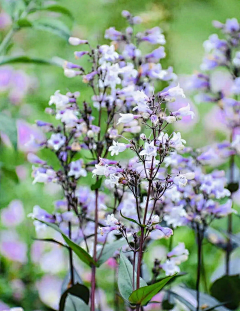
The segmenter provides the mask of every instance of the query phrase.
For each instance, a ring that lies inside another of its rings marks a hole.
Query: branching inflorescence
[[[231,194],[225,187],[224,172],[218,171],[205,175],[198,154],[190,148],[185,147],[186,141],[181,137],[181,133],[172,131],[172,123],[180,121],[183,116],[195,117],[189,105],[171,113],[168,108],[168,103],[185,96],[171,67],[165,70],[161,66],[159,60],[165,57],[164,45],[165,39],[160,28],[155,27],[147,31],[135,34],[134,25],[140,23],[140,18],[132,16],[128,11],[122,11],[129,24],[125,32],[121,32],[112,27],[106,31],[105,38],[112,40],[111,45],[104,45],[92,48],[88,41],[73,37],[69,39],[70,44],[77,46],[86,46],[87,50],[74,52],[76,58],[88,57],[91,67],[89,72],[78,64],[66,62],[64,66],[64,72],[67,77],[82,77],[92,90],[92,101],[79,101],[80,92],[63,94],[58,91],[52,96],[46,112],[58,121],[51,123],[37,120],[37,125],[47,133],[48,139],[43,142],[31,141],[40,147],[50,149],[58,162],[55,168],[31,153],[28,157],[29,161],[34,164],[33,171],[34,183],[39,182],[45,183],[56,182],[62,187],[64,199],[57,202],[55,212],[51,214],[36,206],[31,216],[35,219],[36,230],[41,230],[48,224],[62,234],[68,248],[71,277],[70,287],[75,285],[74,272],[73,251],[83,261],[91,266],[91,311],[95,310],[96,302],[96,268],[110,257],[120,258],[118,281],[119,291],[127,304],[140,311],[164,285],[155,281],[162,270],[169,277],[165,282],[180,271],[179,265],[189,257],[183,242],[170,250],[165,261],[161,263],[156,257],[152,283],[156,290],[152,295],[144,296],[140,289],[149,285],[142,279],[142,266],[144,254],[151,240],[171,237],[175,227],[188,225],[196,231],[199,248],[199,261],[201,261],[201,246],[205,231],[214,219],[222,217],[232,213],[231,200],[224,204],[219,203],[219,199],[227,197]],[[141,53],[140,46],[146,43],[161,46],[146,54]],[[161,81],[169,85],[159,92],[155,92],[156,83]],[[119,273],[130,268],[130,283]],[[89,188],[78,183],[88,184],[92,174],[96,182]],[[199,294],[199,276],[196,290]]]

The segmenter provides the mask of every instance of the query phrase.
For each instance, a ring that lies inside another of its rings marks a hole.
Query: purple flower
[[[92,80],[97,73],[97,71],[94,71],[84,76],[83,77],[83,82],[86,83],[87,83]]]
[[[237,215],[237,211],[233,209],[232,208],[232,200],[228,200],[225,204],[221,205],[214,210],[213,213],[220,217],[223,217],[228,215],[232,213],[236,213]]]
[[[17,122],[18,132],[18,147],[21,151],[28,152],[33,152],[39,149],[40,145],[41,144],[36,143],[36,140],[39,141],[44,141],[45,139],[45,135],[37,128],[29,124],[22,120],[18,120]],[[34,140],[35,142],[33,142],[33,138]]]
[[[235,95],[239,95],[240,93],[240,76],[238,79],[237,77],[234,81],[234,83],[231,89],[231,92]]]
[[[154,27],[154,28],[147,30],[144,36],[141,37],[141,40],[146,41],[147,41],[152,44],[164,44],[166,43],[164,35],[162,34],[162,30],[158,27]]]
[[[149,54],[148,53],[145,57],[148,62],[157,62],[161,59],[165,57],[166,55],[164,48],[165,47],[160,47],[154,50]]]
[[[70,37],[69,39],[69,43],[72,45],[77,46],[75,45],[87,44],[88,42],[87,40],[83,40],[76,37]]]
[[[31,217],[33,219],[38,219],[47,222],[51,223],[55,223],[56,221],[56,220],[55,216],[50,214],[45,210],[41,208],[38,206],[34,206],[33,209],[33,213],[28,214],[28,217]],[[46,225],[38,221],[35,222],[36,230],[41,229],[46,227]]]
[[[108,39],[115,41],[121,41],[124,37],[124,35],[120,32],[115,29],[115,27],[110,27],[110,28],[106,30],[105,34],[105,38]]]
[[[226,32],[231,34],[232,33],[239,31],[240,27],[239,28],[239,24],[236,18],[231,18],[233,19],[227,19],[225,25],[224,29]]]
[[[166,238],[167,236],[167,238],[171,236],[172,234],[173,236],[173,230],[167,227],[163,227],[159,225],[155,225],[155,229],[157,229],[161,231]]]
[[[32,153],[29,153],[27,156],[28,161],[33,164],[46,164],[46,161],[43,160],[39,158],[39,157]]]
[[[77,68],[82,70],[83,68],[80,66],[76,64],[69,62],[65,62],[63,66],[64,68],[71,69]]]
[[[55,276],[44,276],[41,280],[36,283],[37,291],[38,289],[39,296],[42,302],[51,308],[57,310],[59,306],[59,302],[61,295],[61,293],[62,279],[59,278]]]
[[[11,24],[11,20],[10,16],[6,13],[7,12],[1,11],[0,16],[0,30],[4,29],[5,28]]]
[[[58,151],[65,143],[66,139],[67,138],[60,133],[56,133],[58,134],[52,134],[50,139],[47,142],[48,147],[52,148],[53,149],[56,151]]]
[[[82,168],[83,161],[81,160],[76,160],[78,161],[74,161],[70,163],[70,172],[69,170],[68,176],[74,176],[75,179],[77,179],[81,176],[86,177],[87,175],[86,169]]]
[[[22,202],[19,200],[13,200],[9,205],[7,208],[2,209],[1,214],[1,220],[3,225],[8,227],[15,226],[19,225],[24,219],[25,214]]]
[[[89,54],[89,52],[87,51],[75,51],[74,54],[76,59],[78,59],[85,55]]]
[[[20,241],[19,240],[16,232],[12,231],[3,231],[1,232],[0,243],[0,250],[2,255],[10,260],[18,262],[24,264],[27,260],[27,246],[24,242]]]
[[[209,76],[205,74],[201,73],[197,73],[192,76],[188,87],[193,90],[197,90],[206,91],[210,88]]]

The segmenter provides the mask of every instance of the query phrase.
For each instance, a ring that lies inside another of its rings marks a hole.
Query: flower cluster
[[[172,225],[174,227],[185,225],[189,223],[193,225],[195,223],[201,224],[206,227],[216,218],[221,218],[235,211],[232,208],[232,202],[230,198],[231,192],[226,188],[226,181],[225,172],[216,170],[209,174],[204,173],[204,167],[199,162],[195,152],[191,151],[189,147],[188,151],[193,156],[186,157],[182,154],[173,154],[166,158],[166,165],[172,167],[173,171],[179,172],[179,176],[184,176],[185,172],[191,170],[195,172],[195,176],[193,180],[190,180],[186,186],[182,183],[174,186],[174,188],[168,189],[165,193],[164,202],[165,206],[165,210],[167,214],[164,218],[168,225]]]
[[[123,15],[129,24],[125,31],[121,32],[112,27],[106,30],[105,38],[112,41],[110,45],[102,45],[92,48],[88,40],[71,37],[69,43],[75,46],[85,46],[84,50],[75,51],[75,58],[89,57],[90,69],[71,62],[64,62],[64,73],[68,78],[79,77],[92,89],[92,97],[87,101],[81,101],[80,92],[62,94],[58,90],[51,97],[46,112],[53,117],[52,123],[37,120],[37,124],[46,134],[46,139],[38,142],[33,139],[30,143],[51,151],[55,158],[55,166],[33,154],[28,154],[28,159],[33,165],[33,183],[57,183],[62,187],[64,199],[56,202],[54,213],[50,213],[35,205],[32,215],[38,232],[50,225],[63,235],[64,241],[68,244],[71,275],[70,285],[74,285],[74,266],[72,252],[79,248],[78,255],[84,254],[83,262],[90,261],[91,271],[91,311],[95,311],[96,267],[107,254],[121,262],[122,254],[119,249],[131,253],[133,282],[131,290],[138,290],[141,286],[142,269],[145,251],[152,240],[172,237],[174,228],[184,225],[189,225],[201,233],[201,244],[206,227],[215,219],[228,215],[233,212],[231,200],[221,201],[230,196],[230,192],[225,188],[226,180],[222,170],[206,174],[203,167],[204,161],[208,160],[209,154],[197,152],[187,147],[181,133],[171,130],[171,124],[185,117],[195,118],[189,104],[176,110],[170,111],[169,105],[179,98],[186,98],[171,67],[165,70],[158,61],[166,56],[164,49],[165,39],[160,28],[155,27],[144,32],[135,33],[133,25],[140,23],[140,19],[123,10]],[[167,253],[166,261],[162,263],[156,258],[153,270],[155,277],[163,270],[168,277],[180,271],[179,265],[189,257],[183,242]],[[221,50],[213,54],[219,66],[224,64],[227,48],[226,42],[215,37],[205,44],[209,51]],[[210,91],[210,78],[203,74],[194,78],[195,83],[203,91]],[[230,154],[239,152],[239,137],[233,140],[227,147]],[[140,45],[144,43],[160,46],[151,50],[147,55],[141,52]],[[164,81],[168,86],[159,92],[155,92],[156,81]],[[80,183],[89,183],[89,176],[93,177],[95,182],[91,187],[79,186]],[[231,45],[237,37],[234,30],[231,36]],[[75,243],[73,249],[68,242],[69,238]],[[232,111],[237,112],[237,105],[232,105]],[[221,26],[225,33],[229,27]],[[209,69],[204,62],[203,70]],[[237,123],[230,122],[235,127]]]

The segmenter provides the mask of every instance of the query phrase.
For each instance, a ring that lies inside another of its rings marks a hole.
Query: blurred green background
[[[122,9],[129,10],[132,14],[141,16],[143,21],[142,28],[150,28],[159,25],[163,30],[167,39],[166,51],[167,57],[162,67],[173,66],[176,74],[184,76],[191,73],[199,68],[203,54],[202,44],[214,30],[212,26],[212,20],[218,20],[223,22],[228,18],[236,17],[240,20],[240,0],[234,0],[134,0],[63,0],[58,2],[70,10],[73,16],[74,21],[66,17],[62,17],[55,13],[48,13],[48,19],[61,19],[71,30],[71,34],[84,39],[88,38],[92,45],[105,43],[104,34],[106,27],[115,26],[119,31],[127,25],[121,15]],[[29,75],[34,83],[19,105],[14,105],[9,101],[7,92],[0,92],[1,109],[8,109],[14,117],[25,120],[31,125],[37,120],[48,120],[48,116],[43,111],[48,105],[49,98],[57,89],[63,93],[69,91],[81,91],[81,100],[90,100],[90,92],[79,78],[69,79],[64,76],[61,68],[47,65],[43,66],[30,64],[19,64],[12,66],[17,70],[22,70]],[[26,215],[31,212],[34,205],[38,205],[47,210],[53,210],[53,201],[61,197],[61,193],[54,189],[50,189],[40,184],[32,185],[31,168],[26,159],[26,154],[20,151],[16,152],[1,143],[0,148],[0,158],[2,163],[7,163],[13,167],[17,166],[23,177],[20,181],[16,182],[9,172],[1,176],[0,187],[0,209],[6,207],[14,199],[20,199],[23,203]],[[67,41],[51,33],[26,28],[14,35],[12,48],[8,51],[9,55],[24,53],[33,57],[49,58],[58,57],[74,62],[73,52],[77,49],[69,45]],[[6,283],[15,278],[24,280],[26,286],[23,300],[19,303],[27,310],[33,310],[31,307],[44,309],[38,297],[37,291],[32,284],[43,275],[38,266],[28,263],[23,268],[1,256],[0,300],[11,305],[18,302],[12,295],[13,291]],[[204,115],[211,109],[206,105],[196,106],[200,113],[198,123],[193,130],[184,134],[188,144],[197,147],[204,145],[219,137],[217,132],[210,140],[203,121]],[[17,230],[21,238],[30,247],[35,234],[31,219],[26,219]],[[207,244],[208,259],[206,266],[208,278],[216,267],[222,255],[221,251],[211,248]],[[180,237],[185,240],[186,246],[191,251],[195,246],[194,236],[189,231],[180,229],[176,231],[176,241]],[[190,255],[190,260],[181,268],[190,271],[196,262],[196,258]],[[185,278],[189,285],[193,286],[193,281],[190,276]],[[6,31],[2,28],[0,36],[4,37]]]

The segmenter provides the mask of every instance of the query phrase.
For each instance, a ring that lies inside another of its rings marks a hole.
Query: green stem
[[[230,257],[232,250],[232,243],[231,239],[232,229],[232,214],[229,214],[227,220],[227,231],[228,235],[227,239],[226,256],[226,275],[229,275],[230,271]],[[230,170],[230,175],[229,182],[232,183],[234,182],[234,156],[233,154],[230,158],[229,166]],[[230,142],[232,142],[233,138],[233,133],[232,133],[230,138]],[[231,195],[232,197],[232,194]]]
[[[15,33],[16,29],[11,28],[5,37],[0,45],[0,55],[2,55],[3,56],[6,49],[9,44],[11,39],[12,39],[13,34]]]

